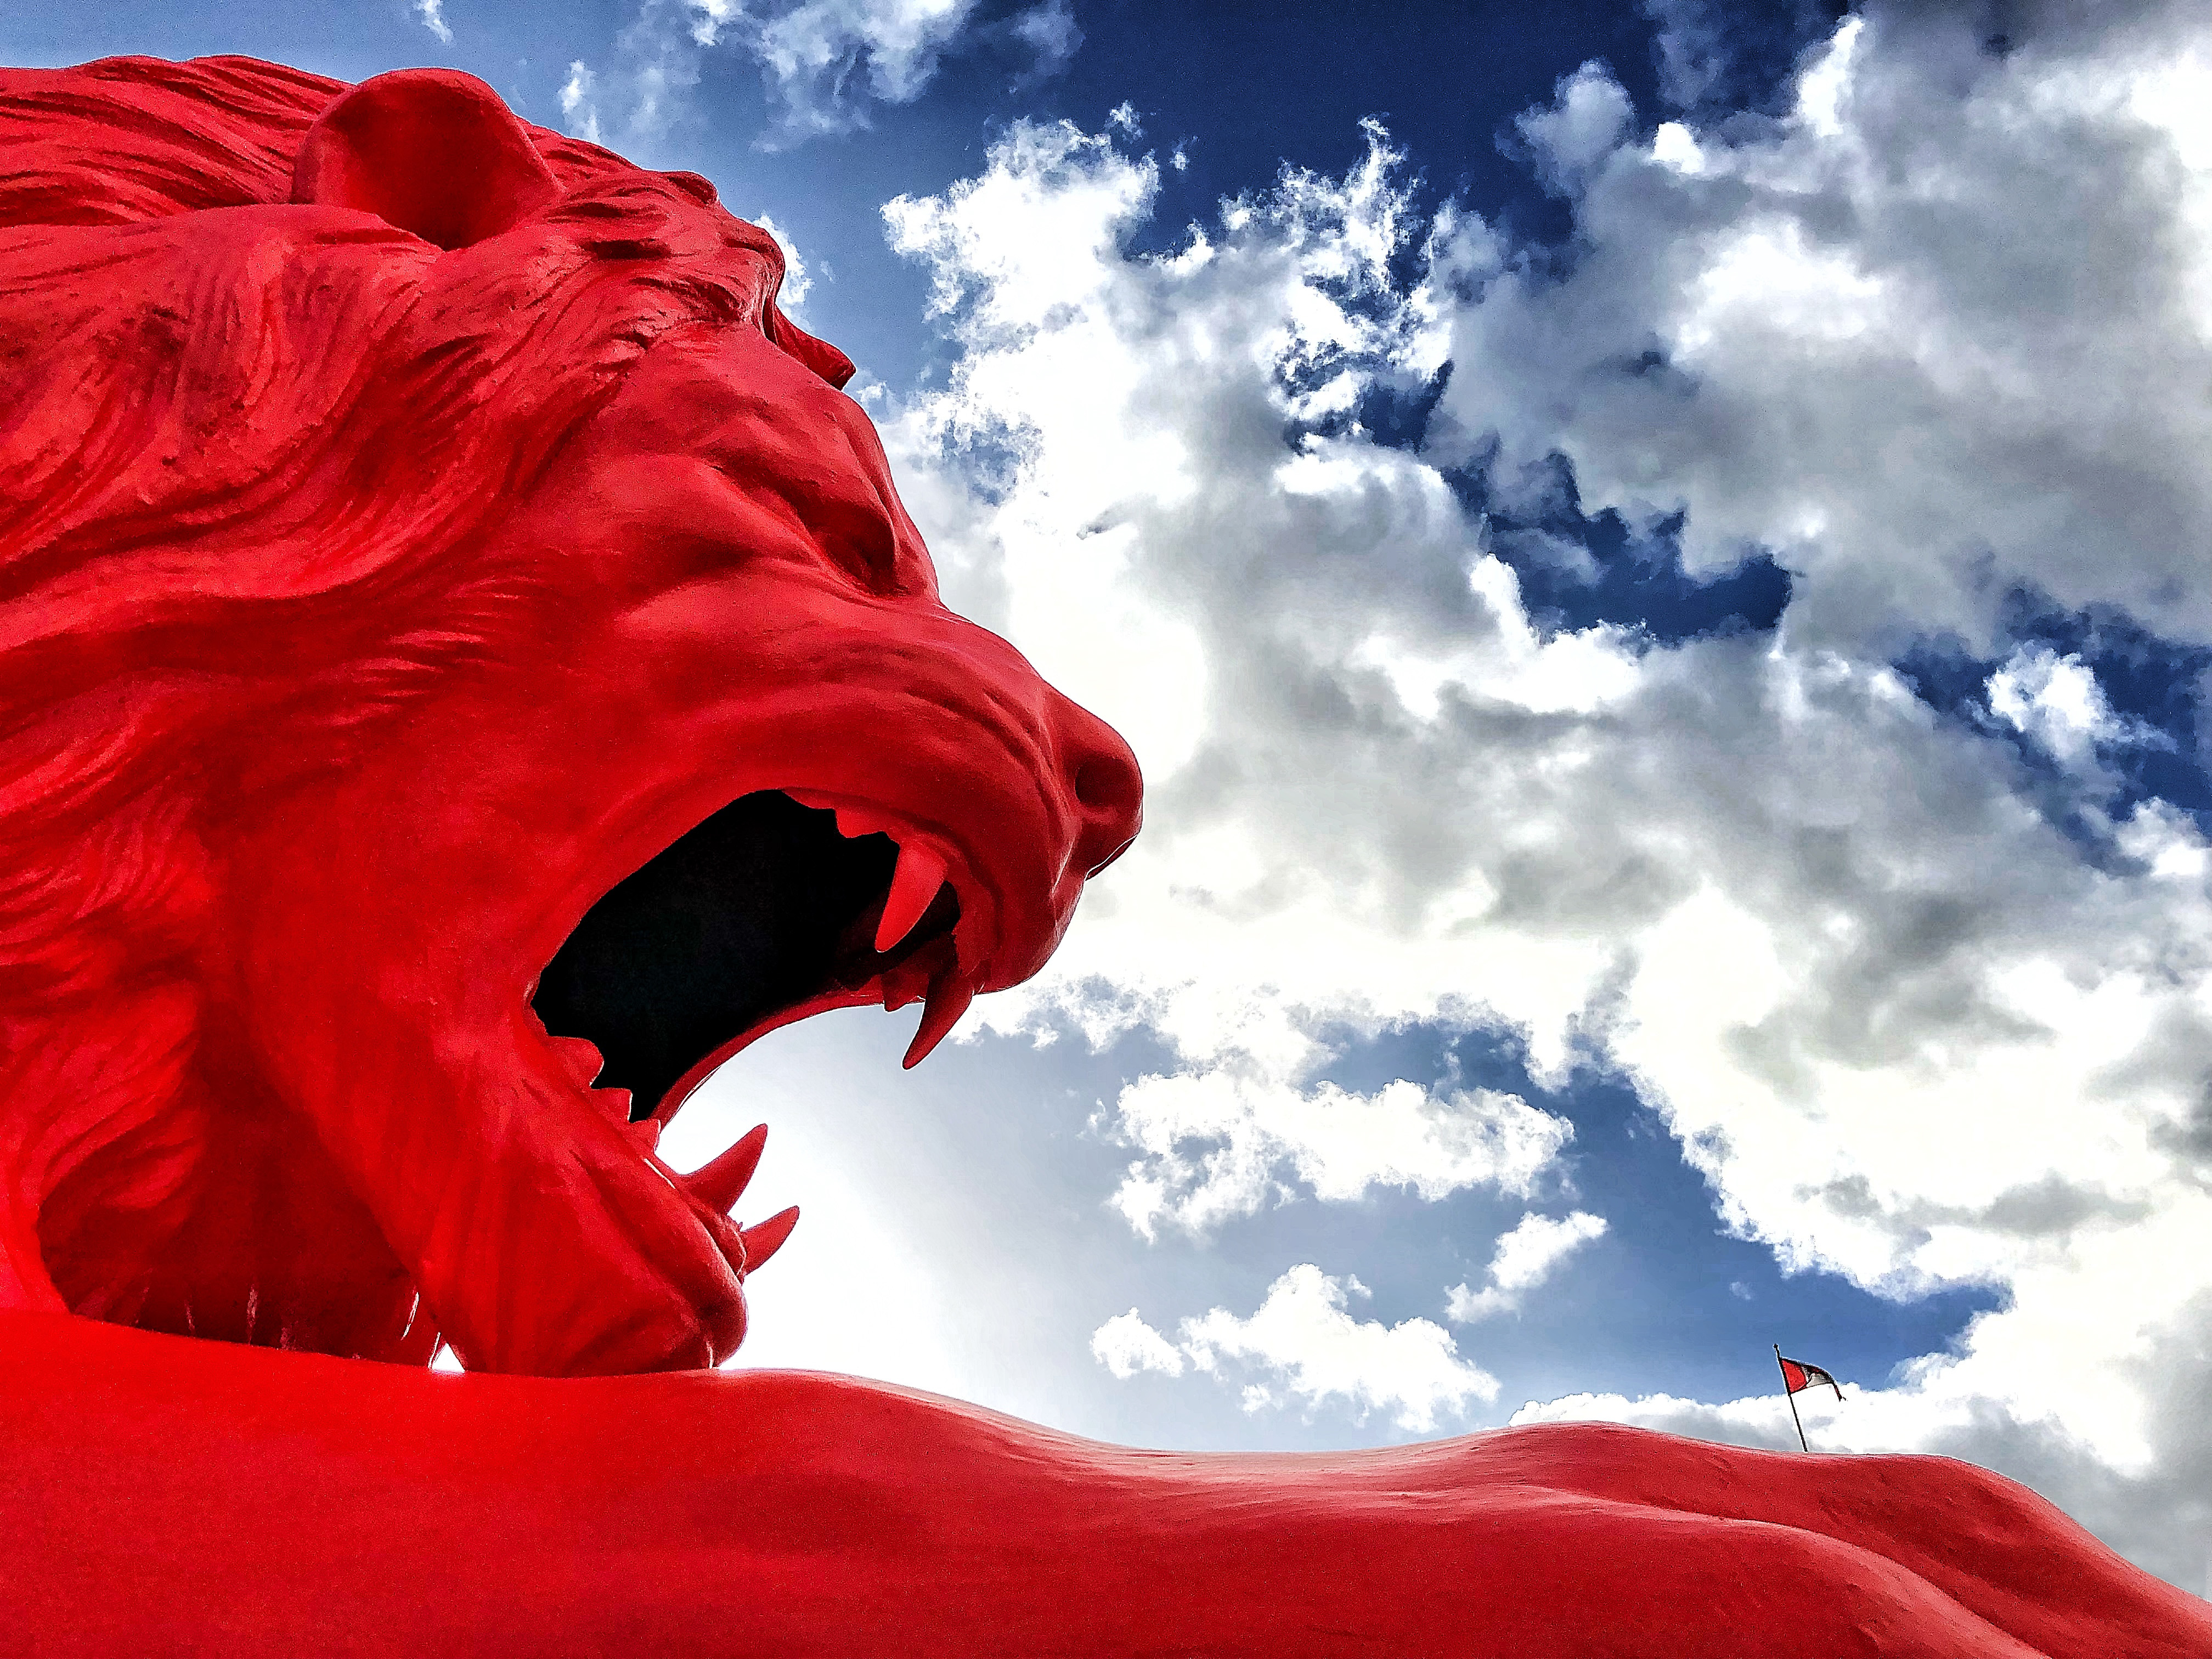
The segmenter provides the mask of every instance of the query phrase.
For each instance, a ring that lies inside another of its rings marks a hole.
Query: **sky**
[[[1773,1348],[1833,1371],[1846,1396],[1800,1398],[1815,1449],[1957,1455],[2027,1481],[2142,1565],[2200,1594],[2212,1586],[2212,22],[2200,3],[1614,3],[1148,7],[1118,0],[161,0],[0,17],[0,60],[246,52],[345,77],[432,63],[483,76],[526,117],[708,178],[790,249],[793,313],[848,351],[949,597],[1131,738],[1149,780],[1146,834],[1091,892],[1055,963],[903,1075],[910,1016],[848,1012],[776,1033],[712,1080],[662,1146],[684,1168],[769,1121],[761,1211],[800,1203],[800,1229],[752,1286],[754,1330],[738,1364],[820,1366],[910,1383],[1127,1443],[1228,1449],[1366,1446],[1539,1420],[1599,1418],[1752,1445],[1795,1444]]]

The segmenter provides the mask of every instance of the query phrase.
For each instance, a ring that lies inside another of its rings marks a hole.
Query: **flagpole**
[[[1784,1384],[1785,1400],[1789,1404],[1793,1420],[1801,1443],[1801,1450],[1809,1453],[1809,1446],[1806,1440],[1802,1421],[1794,1402],[1794,1395],[1790,1388],[1787,1370],[1784,1368],[1778,1344],[1773,1346],[1776,1360]]]

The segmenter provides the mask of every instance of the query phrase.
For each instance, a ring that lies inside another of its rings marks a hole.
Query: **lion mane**
[[[295,200],[302,146],[345,83],[245,58],[122,59],[64,71],[0,71],[0,1304],[163,1325],[143,1263],[173,1218],[208,1108],[185,1085],[208,1018],[192,959],[214,887],[201,822],[348,763],[370,733],[488,648],[533,626],[532,574],[486,557],[496,525],[653,343],[692,330],[752,329],[836,386],[853,367],[777,311],[784,259],[770,235],[722,210],[705,179],[643,171],[601,148],[533,127],[517,188],[527,194],[532,159],[557,185],[558,202],[495,246],[451,247],[354,206]],[[385,157],[404,177],[422,157]]]

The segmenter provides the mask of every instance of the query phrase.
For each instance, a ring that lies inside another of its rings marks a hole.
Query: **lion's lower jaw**
[[[461,1142],[458,1158],[396,1163],[370,1176],[436,1325],[470,1370],[549,1376],[602,1376],[708,1368],[736,1352],[746,1329],[740,1242],[727,1218],[704,1212],[646,1151],[647,1136],[611,1121],[535,1079],[532,1088],[546,1093],[510,1110],[510,1134],[490,1158],[467,1157],[481,1142]]]
[[[143,1329],[411,1363],[427,1361],[434,1334],[421,1327],[415,1285],[304,1120],[276,1106],[259,1080],[227,1063],[205,1031],[200,988],[169,975],[60,1005],[38,1027],[7,1032],[0,1065],[0,1308],[65,1312]]]
[[[737,1228],[699,1203],[649,1157],[653,1125],[621,1126],[566,1080],[532,1076],[522,1050],[480,1054],[480,1073],[507,1078],[511,1098],[449,1102],[357,1066],[350,1089],[325,1091],[335,1127],[319,1127],[241,1060],[214,1054],[200,1030],[198,998],[173,985],[139,996],[125,990],[0,1054],[0,1310],[83,1316],[151,1332],[422,1365],[442,1332],[471,1368],[548,1376],[698,1369],[727,1358],[743,1340],[745,1317]],[[507,1127],[502,1135],[429,1133],[458,1127],[471,1106]],[[363,1039],[349,1051],[373,1054],[394,1046]]]

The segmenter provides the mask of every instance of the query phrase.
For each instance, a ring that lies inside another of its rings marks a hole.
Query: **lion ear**
[[[419,69],[380,74],[341,95],[325,109],[308,130],[293,173],[292,202],[359,209],[447,250],[467,246],[511,228],[560,198],[562,189],[522,124],[489,86],[471,76],[453,70]]]

